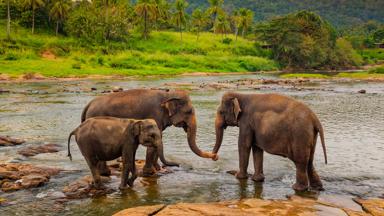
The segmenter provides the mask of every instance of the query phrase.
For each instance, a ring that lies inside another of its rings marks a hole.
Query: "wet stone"
[[[263,215],[303,215],[307,216],[316,215],[343,215],[347,216],[364,215],[372,215],[362,211],[356,211],[340,207],[330,203],[319,202],[314,199],[302,198],[297,196],[293,196],[286,200],[273,200],[251,199],[246,199],[238,201],[229,201],[213,203],[180,203],[166,206],[162,205],[146,206],[140,206],[140,207],[125,209],[113,215],[116,216],[123,216],[127,215],[132,216],[141,216],[148,215],[167,216],[179,215],[190,216],[209,216],[213,215],[230,216]]]
[[[0,189],[5,192],[13,191],[23,189],[38,187],[43,185],[48,182],[51,176],[56,175],[61,171],[59,169],[44,167],[38,167],[33,165],[27,164],[23,164],[10,163],[6,164],[0,164]]]
[[[26,141],[19,139],[17,139],[6,136],[0,136],[0,146],[10,146],[23,144]]]
[[[30,146],[22,149],[18,151],[18,154],[28,157],[34,156],[38,154],[45,153],[52,153],[57,152],[60,150],[61,146],[57,144],[44,144],[46,145],[34,146]]]
[[[362,89],[358,91],[358,93],[363,94],[367,93],[366,92],[366,90],[364,89]]]

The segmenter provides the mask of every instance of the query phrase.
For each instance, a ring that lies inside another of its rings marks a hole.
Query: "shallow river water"
[[[74,159],[71,163],[67,157],[66,142],[69,132],[79,125],[82,108],[104,89],[110,89],[114,86],[120,86],[126,89],[138,87],[156,87],[168,82],[211,82],[221,80],[236,80],[244,78],[258,78],[263,77],[274,78],[267,75],[244,75],[234,76],[182,77],[143,80],[42,82],[34,83],[0,83],[0,88],[23,93],[0,94],[0,134],[27,140],[25,144],[13,147],[0,147],[0,161],[16,161],[59,168],[74,171],[62,173],[54,177],[43,187],[11,193],[0,194],[13,204],[0,209],[0,215],[109,215],[125,208],[143,205],[162,203],[191,202],[208,202],[237,199],[252,197],[269,199],[274,198],[284,198],[295,193],[291,188],[295,177],[294,164],[287,159],[266,154],[264,165],[265,180],[264,184],[247,181],[239,181],[225,171],[238,169],[238,155],[237,150],[238,128],[229,128],[225,131],[224,140],[219,153],[220,159],[216,162],[198,157],[192,153],[187,144],[186,135],[182,129],[173,127],[167,129],[164,133],[165,154],[168,159],[181,163],[181,168],[170,168],[175,172],[158,178],[138,179],[142,183],[125,193],[117,192],[103,197],[70,201],[63,204],[56,202],[51,197],[43,197],[46,192],[61,191],[63,187],[78,178],[90,173],[87,166],[78,149],[76,143],[72,141],[71,148]],[[303,195],[327,199],[348,199],[352,197],[375,197],[384,195],[384,84],[363,82],[341,83],[328,82],[321,86],[332,91],[317,90],[305,91],[278,89],[244,91],[259,93],[275,92],[289,95],[309,105],[318,116],[324,126],[329,165],[324,164],[321,145],[317,145],[315,165],[324,183],[325,191],[320,193],[309,193]],[[224,91],[205,90],[190,92],[191,98],[197,114],[198,124],[197,143],[202,150],[211,151],[215,142],[214,125],[215,110]],[[57,153],[41,154],[28,159],[18,155],[17,151],[26,146],[44,143],[57,143],[63,146],[63,150]],[[144,158],[144,147],[139,147],[138,158]],[[118,187],[118,179],[113,179],[111,187]],[[366,89],[368,94],[357,94],[359,89]],[[98,88],[96,92],[84,92],[92,87]],[[249,173],[253,173],[253,167],[249,166]],[[62,92],[65,88],[72,92]]]

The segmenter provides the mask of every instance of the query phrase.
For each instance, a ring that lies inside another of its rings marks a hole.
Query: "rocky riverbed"
[[[152,215],[161,216],[177,216],[181,215],[186,216],[235,216],[268,215],[272,216],[277,215],[302,216],[328,215],[337,216],[380,216],[384,215],[384,199],[355,199],[356,203],[362,206],[362,210],[356,210],[356,207],[352,208],[329,202],[305,198],[297,196],[292,196],[287,200],[273,200],[251,199],[246,199],[238,201],[228,201],[213,203],[181,203],[169,205],[162,205],[144,206],[126,209],[116,213],[114,216],[148,216]]]
[[[148,178],[138,177],[133,188],[126,191],[118,191],[120,163],[116,162],[109,164],[113,172],[112,177],[104,179],[106,190],[96,190],[92,189],[90,172],[74,141],[70,144],[73,155],[72,163],[67,157],[67,143],[68,133],[78,126],[82,109],[94,96],[134,88],[184,89],[189,91],[197,114],[198,128],[198,144],[201,149],[211,150],[214,143],[214,117],[221,95],[227,91],[240,91],[246,93],[279,93],[288,95],[306,103],[315,111],[324,125],[329,156],[329,164],[325,166],[321,152],[317,149],[315,157],[315,165],[324,182],[325,192],[310,192],[297,195],[309,198],[305,203],[314,208],[313,212],[321,214],[329,211],[320,211],[316,208],[326,202],[340,207],[326,208],[344,216],[348,208],[358,215],[368,214],[367,207],[357,204],[353,199],[367,200],[384,196],[384,178],[382,170],[383,158],[383,128],[378,126],[384,123],[382,112],[384,105],[384,89],[381,81],[374,80],[328,79],[285,79],[272,75],[238,75],[232,76],[177,77],[160,79],[156,78],[137,80],[46,80],[23,82],[8,82],[0,83],[0,139],[0,161],[0,181],[5,190],[0,190],[0,215],[79,215],[84,214],[109,215],[131,207],[154,205],[161,205],[160,212],[167,209],[198,212],[203,208],[214,209],[210,203],[224,207],[224,211],[244,211],[242,206],[258,211],[255,206],[247,207],[250,202],[265,204],[264,209],[287,210],[291,202],[296,206],[294,199],[299,199],[291,188],[294,178],[294,166],[286,159],[265,154],[265,172],[266,180],[262,185],[250,181],[239,181],[226,171],[237,169],[237,140],[238,131],[234,128],[227,128],[219,160],[215,162],[199,158],[189,150],[183,130],[171,127],[164,132],[164,142],[166,158],[181,163],[181,167],[163,171],[160,175]],[[138,160],[145,158],[145,148],[140,147],[137,156]],[[254,167],[250,166],[248,171],[252,173]],[[203,203],[201,204],[179,204],[181,203]],[[138,161],[140,167],[143,163]]]

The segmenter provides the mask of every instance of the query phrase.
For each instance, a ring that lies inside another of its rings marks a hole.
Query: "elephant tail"
[[[90,106],[92,102],[89,102],[86,106],[82,112],[81,119],[81,123],[85,121],[86,120],[86,116],[88,109]]]
[[[324,155],[325,163],[326,165],[327,163],[327,156],[325,143],[324,138],[324,133],[323,128],[319,120],[316,117],[316,125],[315,127],[318,132],[319,133],[322,146]]]
[[[72,156],[70,150],[70,145],[71,137],[76,134],[77,128],[69,134],[68,141],[68,155],[67,155],[72,162]]]

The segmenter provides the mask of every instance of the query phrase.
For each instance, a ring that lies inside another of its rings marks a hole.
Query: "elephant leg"
[[[100,161],[95,160],[97,159],[90,158],[86,158],[86,161],[91,171],[93,179],[93,183],[96,189],[100,189],[102,186],[100,174],[98,167],[98,163],[100,163]]]
[[[136,178],[137,178],[136,167],[135,161],[136,149],[135,152],[134,151],[133,156],[130,161],[130,166],[129,168],[131,172],[131,176],[128,180],[128,185],[131,187],[133,187],[133,184]]]
[[[106,161],[99,161],[97,165],[99,172],[101,176],[110,176],[111,174],[111,172],[107,165]]]
[[[156,149],[152,147],[148,147],[146,153],[146,160],[145,164],[143,168],[143,176],[149,176],[153,175],[156,171],[153,166],[154,159],[156,155]]]
[[[308,189],[308,174],[307,170],[308,166],[308,163],[296,162],[295,161],[296,169],[296,182],[292,187],[294,190],[299,191],[304,191]]]
[[[121,182],[119,188],[120,189],[122,190],[127,188],[126,186],[128,182],[129,170],[130,172],[129,168],[130,164],[129,164],[130,162],[125,155],[124,157],[123,155],[122,160],[123,164],[121,165],[123,165],[122,170]]]
[[[318,190],[324,190],[323,185],[315,169],[313,164],[315,148],[315,144],[313,148],[311,151],[311,153],[308,165],[308,173],[309,181],[311,189]],[[316,138],[315,141],[316,143]],[[317,139],[317,136],[316,137]]]
[[[244,127],[240,127],[239,140],[238,140],[239,160],[239,172],[236,173],[236,178],[240,179],[244,179],[248,178],[247,168],[248,168],[250,152],[251,150],[253,136],[252,135],[252,131],[248,128]]]
[[[257,143],[253,143],[252,148],[253,155],[254,169],[254,175],[252,176],[252,180],[256,182],[262,182],[264,181],[263,166],[263,155],[264,151],[255,144]]]

